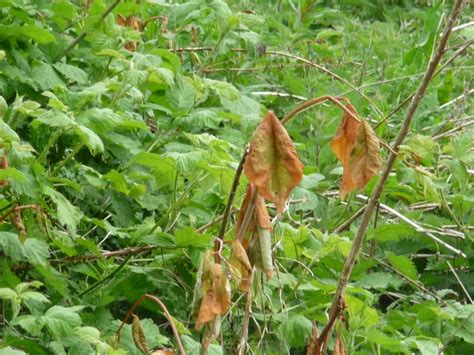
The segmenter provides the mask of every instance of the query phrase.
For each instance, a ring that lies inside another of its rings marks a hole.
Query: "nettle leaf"
[[[57,63],[53,65],[56,70],[57,70],[65,77],[80,84],[86,84],[88,80],[88,76],[86,72],[83,71],[83,70],[76,66],[70,65],[63,63]]]
[[[75,122],[68,116],[64,113],[56,110],[52,110],[50,111],[46,111],[37,118],[32,122],[33,127],[37,125],[39,121],[40,122],[50,127],[61,128],[66,129],[71,128],[75,126]]]
[[[56,39],[54,35],[45,29],[36,25],[32,25],[28,24],[30,25],[23,25],[20,30],[20,33],[25,36],[30,38],[40,44],[45,44],[53,42],[56,42]]]
[[[378,139],[369,124],[364,120],[360,122],[355,108],[349,103],[345,106],[352,115],[345,111],[340,125],[331,143],[331,147],[335,155],[342,163],[344,168],[340,190],[340,196],[343,200],[347,194],[355,189],[362,189],[376,172],[379,170],[382,164],[380,156],[380,148]]]
[[[82,321],[78,313],[84,306],[65,307],[61,306],[53,306],[47,310],[45,314],[41,317],[45,324],[52,334],[54,338],[59,340],[62,336],[66,336],[72,334],[75,328],[81,325]]]
[[[259,194],[266,199],[271,201],[276,205],[278,214],[282,213],[286,201],[294,187],[301,181],[303,166],[297,155],[294,145],[286,130],[273,112],[268,112],[265,116],[256,130],[250,143],[250,150],[244,164],[244,172],[248,179],[259,188]]]
[[[48,244],[44,241],[38,239],[32,238],[27,238],[23,244],[24,250],[26,257],[33,265],[37,265],[37,264],[45,266],[47,265],[47,260],[49,257],[49,251]]]
[[[77,206],[73,206],[62,194],[48,186],[43,185],[43,192],[50,197],[57,206],[57,218],[62,224],[66,225],[72,234],[75,235],[77,226],[83,216],[82,212]]]
[[[295,315],[283,323],[283,335],[285,339],[289,346],[293,347],[298,348],[304,347],[311,334],[312,330],[312,323],[309,319],[302,315]]]
[[[82,141],[88,148],[90,152],[94,155],[98,153],[102,153],[104,150],[104,145],[100,137],[96,134],[90,129],[84,126],[78,125],[77,130]]]
[[[417,280],[418,278],[417,270],[412,260],[411,261],[408,257],[401,255],[396,255],[392,253],[387,254],[387,258],[389,262],[392,266],[394,268],[401,273],[405,275],[414,280]]]

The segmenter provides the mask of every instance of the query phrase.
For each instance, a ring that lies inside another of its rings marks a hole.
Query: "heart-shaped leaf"
[[[250,150],[244,165],[244,172],[248,179],[259,188],[259,194],[266,199],[271,201],[276,205],[278,215],[283,211],[284,205],[292,190],[302,180],[302,175],[303,165],[299,159],[291,139],[286,130],[273,112],[268,112],[265,116],[256,130],[250,143]]]

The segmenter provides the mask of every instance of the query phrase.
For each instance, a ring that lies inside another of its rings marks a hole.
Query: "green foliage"
[[[281,118],[303,99],[324,95],[346,96],[386,144],[393,141],[401,124],[406,106],[388,115],[414,91],[427,66],[450,4],[439,1],[267,1],[122,1],[103,21],[100,17],[114,1],[24,1],[0,0],[0,158],[6,156],[9,167],[0,170],[0,354],[140,354],[133,342],[130,324],[124,325],[118,345],[114,334],[133,303],[146,292],[160,297],[174,318],[187,354],[199,354],[201,335],[194,330],[191,308],[198,267],[206,249],[212,248],[241,154],[265,111],[272,110]],[[474,309],[465,293],[473,294],[474,158],[472,120],[472,72],[474,65],[472,48],[468,48],[436,76],[429,87],[380,200],[417,224],[418,230],[380,207],[347,289],[344,337],[346,349],[353,354],[417,353],[434,355],[443,344],[445,355],[474,353]],[[299,115],[287,129],[305,166],[303,181],[293,192],[289,206],[272,230],[272,252],[275,275],[270,282],[257,273],[248,343],[254,354],[303,354],[315,320],[321,330],[328,320],[326,314],[360,220],[344,225],[366,202],[355,194],[342,202],[336,195],[343,169],[332,155],[329,144],[340,122],[341,110],[320,105]],[[137,310],[149,350],[173,347],[173,335],[160,308],[147,301]],[[231,311],[222,318],[223,343],[211,343],[207,354],[233,353],[239,338],[246,303],[234,286]],[[472,38],[472,26],[453,32],[444,61]],[[321,65],[348,81],[356,90],[325,72],[274,52],[290,53]],[[137,17],[141,28],[124,27],[116,23],[118,15]],[[426,231],[467,254],[464,259],[431,238]],[[237,191],[235,209],[241,204],[245,185],[243,180]],[[67,53],[65,48],[85,30],[86,36]],[[472,22],[472,8],[465,9],[460,23]],[[375,177],[360,194],[369,195],[375,185]],[[225,240],[234,237],[235,225],[233,218]],[[223,256],[230,255],[230,243],[223,243]],[[136,51],[131,51],[128,43],[136,44]]]

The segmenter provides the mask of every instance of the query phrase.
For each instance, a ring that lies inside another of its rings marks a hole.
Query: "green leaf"
[[[90,152],[94,155],[98,153],[102,153],[104,150],[104,145],[100,137],[90,129],[84,126],[79,125],[77,128],[82,141],[88,147]]]
[[[394,223],[392,224],[382,224],[374,228],[370,228],[367,233],[368,233],[368,239],[374,239],[380,242],[386,242],[397,241],[403,238],[408,238],[414,235],[416,232],[413,227],[405,223]]]
[[[56,39],[54,35],[48,31],[43,28],[36,25],[23,25],[20,30],[20,34],[30,38],[40,44],[45,44],[53,42],[56,42]]]
[[[389,287],[393,287],[397,288],[401,286],[404,282],[404,281],[392,274],[384,272],[377,272],[375,273],[370,273],[365,276],[356,283],[360,287],[368,288],[385,289]]]
[[[50,197],[57,206],[57,217],[60,222],[68,227],[69,231],[75,236],[77,226],[83,216],[83,214],[79,208],[71,204],[62,194],[48,186],[43,185],[43,192]]]
[[[65,77],[80,84],[86,84],[88,81],[88,77],[87,73],[83,71],[83,70],[76,66],[66,64],[62,63],[57,63],[53,65],[56,70],[57,70]]]
[[[65,87],[66,85],[56,73],[51,65],[43,63],[34,67],[32,70],[32,78],[39,86],[44,91],[53,89],[60,86]]]
[[[17,297],[17,293],[13,290],[9,288],[0,288],[0,299],[5,299],[10,300]]]
[[[60,339],[61,337],[71,335],[73,332],[74,328],[80,326],[82,322],[78,312],[84,307],[80,306],[70,307],[57,306],[53,306],[47,310],[45,314],[41,318],[44,323],[47,327],[51,333],[54,339]]]
[[[297,348],[301,348],[305,346],[312,332],[312,322],[303,315],[295,315],[290,317],[288,320],[283,323],[283,335],[285,340],[289,346]]]
[[[24,182],[26,179],[24,174],[20,171],[14,168],[8,168],[4,169],[0,169],[0,180],[8,179],[11,181]]]
[[[26,257],[33,265],[37,264],[45,266],[47,265],[47,260],[49,256],[48,244],[44,241],[38,239],[32,238],[27,238],[23,244]]]
[[[10,257],[15,261],[20,261],[24,260],[25,256],[24,250],[23,246],[20,241],[17,234],[9,232],[0,231],[0,245],[2,246],[4,254]]]
[[[210,243],[212,239],[212,235],[204,234],[197,233],[194,229],[190,227],[186,227],[177,231],[175,234],[176,240],[176,247],[188,247],[192,246],[197,247],[207,247]]]
[[[392,267],[401,273],[405,275],[413,280],[417,280],[418,276],[416,268],[412,260],[405,256],[401,255],[396,255],[392,253],[387,254],[387,258]]]
[[[37,125],[37,122],[40,122],[50,127],[69,129],[77,124],[68,116],[62,112],[54,110],[45,112],[32,122],[33,125]]]

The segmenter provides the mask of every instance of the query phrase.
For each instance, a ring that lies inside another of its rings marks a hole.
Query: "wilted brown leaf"
[[[350,168],[349,161],[351,151],[355,144],[359,125],[359,121],[345,111],[343,118],[331,143],[332,150],[338,159],[342,162],[344,170],[343,171],[342,181],[340,189],[340,193],[341,199],[344,199],[346,195],[356,187],[352,179],[351,166]],[[357,112],[353,106],[349,102],[346,107],[356,118],[357,116]]]
[[[244,165],[244,172],[248,179],[259,188],[259,194],[266,199],[270,200],[276,205],[278,215],[283,211],[284,205],[292,190],[302,180],[302,175],[303,165],[299,159],[291,139],[283,126],[273,112],[268,112],[265,116],[256,130],[250,143],[250,150]]]
[[[147,354],[148,354],[148,350],[145,335],[141,325],[141,323],[138,317],[137,316],[133,314],[132,329],[132,337],[135,345],[142,353]]]
[[[380,148],[379,141],[374,132],[367,121],[363,120],[358,128],[356,141],[350,155],[349,164],[352,174],[352,179],[357,188],[362,189],[368,182],[378,171],[382,165],[382,161],[380,155]]]
[[[232,257],[236,259],[246,270],[250,272],[251,270],[251,265],[246,252],[241,243],[239,240],[233,240],[232,243]]]
[[[357,112],[353,106],[348,103],[346,107],[353,115],[351,115],[347,112],[344,113],[343,119],[331,143],[331,147],[335,155],[342,163],[344,168],[340,190],[340,196],[343,200],[347,194],[355,189],[362,189],[381,167],[382,163],[380,156],[380,148],[378,139],[369,124],[365,121],[357,121]]]
[[[211,286],[205,293],[202,298],[198,316],[195,326],[196,330],[199,330],[204,324],[213,320],[219,315],[225,314],[230,304],[230,298],[228,286],[228,281],[221,264],[215,263],[213,262],[210,267],[210,273],[203,273],[201,283],[203,285],[211,282]],[[208,280],[204,278],[210,278]]]

